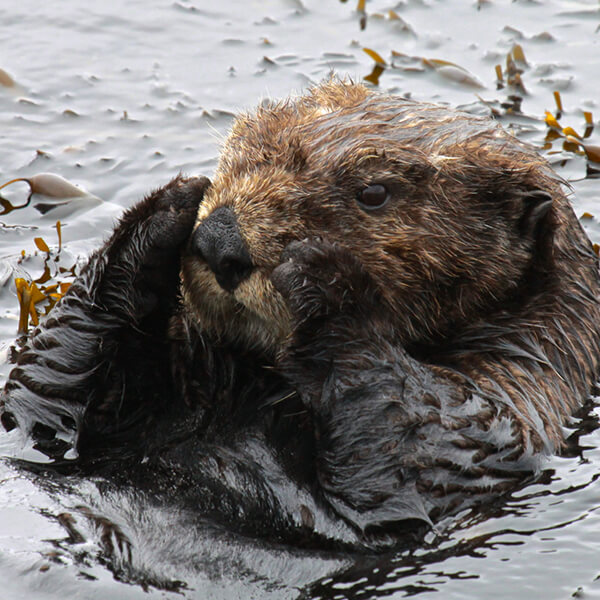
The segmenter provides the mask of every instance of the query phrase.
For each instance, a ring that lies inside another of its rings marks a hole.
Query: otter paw
[[[319,238],[314,238],[290,243],[282,253],[280,265],[275,268],[271,276],[272,283],[287,301],[292,312],[299,320],[306,320],[316,316],[337,315],[354,307],[368,305],[374,294],[374,287],[370,278],[357,258],[346,248]]]
[[[132,217],[144,228],[144,238],[147,244],[158,249],[178,248],[188,239],[195,221],[198,208],[204,193],[210,184],[209,180],[204,177],[185,178],[177,177],[163,187],[153,193],[131,210],[127,217]]]
[[[177,293],[179,281],[180,254],[191,233],[204,192],[211,183],[206,177],[188,178],[177,177],[163,187],[153,192],[125,213],[112,236],[100,253],[106,260],[106,271],[98,291],[100,303],[104,306],[126,312],[128,316],[134,315],[138,319],[152,312],[161,304],[171,305]]]

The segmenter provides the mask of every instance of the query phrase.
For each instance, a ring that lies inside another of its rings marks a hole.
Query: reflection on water
[[[469,2],[433,0],[317,2],[310,0],[229,0],[213,6],[199,1],[111,0],[101,3],[66,0],[58,12],[51,3],[23,0],[3,12],[3,53],[0,64],[1,163],[0,182],[52,172],[92,192],[90,196],[61,200],[35,194],[29,199],[25,183],[0,190],[0,378],[7,375],[6,356],[19,328],[19,310],[14,282],[17,277],[48,286],[70,280],[88,253],[105,238],[122,209],[179,172],[210,175],[231,115],[268,97],[282,97],[334,72],[376,83],[382,89],[424,100],[450,103],[477,114],[491,114],[522,139],[536,145],[574,189],[574,207],[593,241],[600,242],[597,204],[600,152],[598,88],[600,8],[596,1],[503,2],[496,0]],[[144,598],[149,595],[177,598],[374,598],[437,593],[449,598],[600,597],[597,485],[600,439],[592,414],[581,422],[564,456],[551,459],[543,478],[490,507],[443,522],[420,549],[381,557],[321,555],[236,538],[131,491],[110,488],[105,482],[40,478],[0,463],[0,573],[3,581],[2,598]],[[10,455],[21,442],[15,433],[0,435],[0,453]],[[61,222],[62,240],[57,239],[56,221]],[[46,252],[33,239],[42,238]]]

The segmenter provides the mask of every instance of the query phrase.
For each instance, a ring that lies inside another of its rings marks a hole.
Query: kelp
[[[585,127],[584,135],[580,135],[573,127],[569,126],[563,127],[558,120],[563,116],[564,110],[561,96],[559,91],[554,91],[553,95],[555,100],[557,110],[556,114],[552,114],[550,111],[546,110],[544,120],[549,129],[546,138],[547,144],[551,145],[551,142],[559,138],[563,138],[563,150],[578,153],[584,154],[589,162],[593,163],[600,164],[600,146],[588,144],[583,141],[590,137],[594,128],[593,116],[591,112],[587,111],[583,112]]]
[[[33,326],[38,326],[40,316],[47,315],[67,291],[71,285],[71,281],[64,281],[62,277],[75,277],[75,265],[68,269],[61,266],[57,267],[52,274],[51,269],[51,264],[55,265],[62,249],[62,227],[60,221],[56,221],[58,244],[57,251],[53,252],[45,240],[41,237],[34,238],[34,243],[39,251],[46,253],[43,272],[36,280],[28,280],[22,277],[15,278],[15,285],[19,308],[19,315],[18,334],[24,334],[28,332],[30,321]],[[20,258],[25,259],[27,255],[23,249]]]
[[[392,59],[391,65],[376,51],[371,48],[363,48],[363,50],[368,56],[374,60],[375,65],[370,74],[364,77],[364,79],[375,85],[379,85],[379,77],[387,67],[400,70],[410,72],[430,70],[442,77],[446,79],[465,86],[472,87],[480,89],[484,87],[482,83],[466,69],[456,63],[446,60],[421,56],[410,56],[400,52],[395,51],[391,51]]]
[[[0,185],[0,190],[16,182],[24,182],[28,184],[30,188],[30,195],[35,194],[40,194],[48,197],[64,199],[78,197],[84,197],[89,195],[86,191],[70,182],[61,176],[53,173],[40,173],[29,178],[15,178]]]

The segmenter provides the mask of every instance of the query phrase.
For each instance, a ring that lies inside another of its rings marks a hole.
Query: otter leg
[[[26,343],[18,356],[2,396],[2,421],[7,429],[17,425],[33,436],[41,450],[55,458],[61,456],[71,446],[105,441],[107,436],[142,425],[160,405],[170,400],[173,394],[168,356],[167,327],[178,301],[180,252],[192,229],[199,203],[209,183],[206,178],[185,179],[178,177],[127,211],[104,246],[92,254],[88,263],[62,300]]]
[[[289,345],[279,358],[280,367],[312,411],[315,425],[316,462],[320,491],[326,504],[359,531],[366,546],[381,547],[424,529],[445,512],[467,506],[503,489],[507,482],[535,470],[537,464],[531,454],[514,456],[522,441],[509,416],[482,397],[470,383],[455,372],[421,363],[410,356],[393,336],[393,319],[359,261],[342,247],[319,239],[291,243],[271,277],[275,286],[286,299],[297,323]]]

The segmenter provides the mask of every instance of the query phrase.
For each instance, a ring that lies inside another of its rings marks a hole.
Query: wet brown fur
[[[298,98],[271,104],[236,119],[214,178],[175,179],[125,212],[108,241],[94,253],[61,302],[24,343],[0,398],[0,421],[8,431],[19,427],[54,468],[106,477],[151,499],[187,507],[205,521],[245,534],[319,548],[385,549],[419,538],[441,516],[492,500],[540,472],[546,455],[560,448],[569,416],[587,398],[597,377],[600,359],[600,295],[597,258],[565,196],[561,182],[543,159],[488,119],[372,92],[359,85],[330,80]],[[246,276],[220,286],[208,265],[204,235],[231,242]],[[375,183],[387,186],[389,201],[374,211],[359,204],[362,190]],[[179,295],[180,267],[184,305]]]
[[[220,288],[207,265],[193,256],[184,257],[182,270],[184,301],[203,330],[220,339],[260,350],[270,357],[284,353],[295,325],[287,304],[269,279],[287,245],[294,240],[319,237],[347,248],[371,276],[381,297],[381,322],[388,338],[431,366],[438,375],[462,381],[492,400],[496,410],[478,415],[482,429],[504,414],[511,417],[523,449],[553,451],[563,440],[562,424],[587,396],[598,372],[600,351],[598,261],[567,200],[561,182],[543,159],[487,118],[476,117],[442,107],[374,93],[360,85],[330,81],[311,90],[307,95],[268,105],[237,118],[223,148],[217,172],[199,210],[197,224],[223,205],[232,209],[256,269],[231,295]],[[356,203],[360,191],[372,183],[385,183],[392,196],[384,208],[366,212]],[[530,217],[529,199],[540,193],[550,194],[554,204],[539,220]]]

